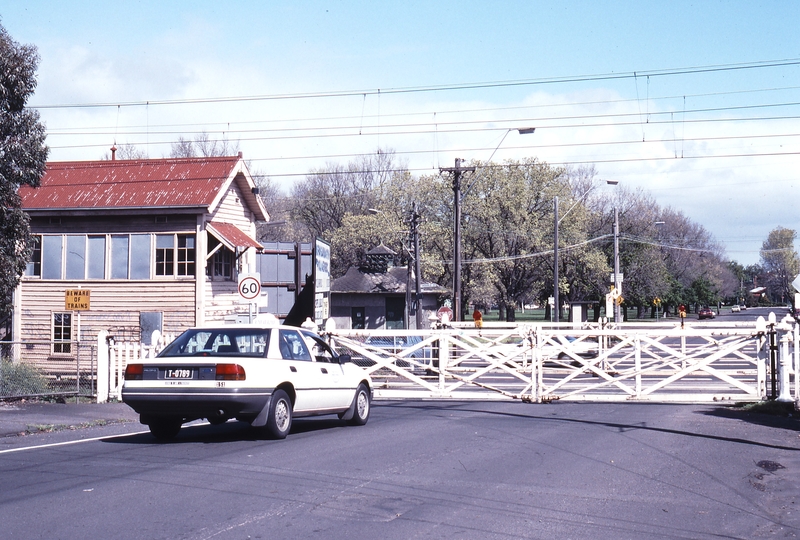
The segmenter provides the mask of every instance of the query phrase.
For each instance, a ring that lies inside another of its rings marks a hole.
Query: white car
[[[739,305],[732,305],[731,308],[731,312],[740,312],[740,309]]]
[[[368,420],[373,391],[372,382],[366,371],[352,363],[349,355],[339,355],[319,336],[306,330],[288,326],[223,325],[211,328],[193,328],[183,333],[156,357],[127,365],[121,399],[134,409],[156,438],[167,441],[177,435],[183,423],[202,418],[215,425],[233,418],[267,430],[268,435],[282,439],[290,432],[293,417],[335,414],[352,425],[364,425]]]

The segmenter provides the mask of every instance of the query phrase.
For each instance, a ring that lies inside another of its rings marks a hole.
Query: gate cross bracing
[[[376,398],[391,399],[413,398],[492,399],[518,399],[534,402],[561,400],[586,401],[622,401],[631,400],[692,403],[756,401],[771,397],[786,401],[797,401],[800,394],[798,371],[798,326],[789,318],[774,324],[709,322],[678,324],[608,324],[582,323],[578,329],[571,324],[524,324],[484,323],[482,330],[463,323],[427,330],[334,330],[327,334],[340,352],[350,353],[356,363],[365,368],[373,378]],[[386,347],[388,339],[403,338],[404,346]]]

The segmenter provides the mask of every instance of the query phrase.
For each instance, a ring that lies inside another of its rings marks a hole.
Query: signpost
[[[245,300],[253,300],[261,295],[261,286],[260,275],[256,274],[242,274],[239,278],[238,287],[239,293]]]
[[[79,343],[81,339],[81,323],[80,312],[85,311],[90,309],[90,303],[91,289],[67,289],[65,292],[65,310],[70,311],[77,311],[77,318],[76,339]]]
[[[317,237],[314,244],[314,254],[313,258],[314,264],[315,291],[314,306],[314,319],[319,324],[325,324],[330,315],[330,308],[329,304],[330,294],[330,267],[331,249],[330,244]]]
[[[453,310],[447,306],[443,306],[437,310],[437,318],[442,322],[446,324],[452,320],[453,316]]]
[[[254,274],[239,274],[238,288],[239,294],[246,300],[250,301],[248,305],[248,314],[249,322],[252,323],[254,318],[253,315],[253,306],[256,304],[256,311],[258,310],[257,305],[254,301],[261,295],[261,280],[259,272]]]

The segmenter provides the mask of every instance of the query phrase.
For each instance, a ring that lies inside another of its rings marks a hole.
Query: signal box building
[[[20,193],[35,241],[35,252],[15,294],[13,341],[52,340],[51,355],[70,354],[70,340],[93,341],[102,329],[118,341],[148,341],[152,330],[158,329],[165,333],[177,333],[192,326],[220,320],[250,308],[239,295],[237,284],[239,274],[255,267],[256,253],[262,247],[256,239],[256,223],[269,218],[241,154],[229,157],[117,160],[112,160],[48,163],[40,188],[21,187]]]

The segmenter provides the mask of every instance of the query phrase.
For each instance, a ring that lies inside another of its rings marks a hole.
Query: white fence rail
[[[130,342],[116,343],[108,338],[108,333],[104,331],[100,332],[98,336],[97,402],[102,403],[112,399],[121,400],[121,394],[125,369],[128,364],[142,359],[154,357],[167,344],[172,341],[174,336],[163,335],[157,330],[152,333],[151,345]]]
[[[800,339],[797,326],[791,318],[771,324],[761,319],[754,323],[688,322],[683,329],[676,323],[607,325],[585,323],[577,328],[571,324],[510,324],[485,322],[481,330],[465,323],[429,330],[334,330],[326,335],[339,352],[348,353],[372,375],[377,399],[518,399],[535,402],[559,400],[587,401],[718,402],[759,401],[770,397],[789,402],[800,400]],[[97,400],[120,399],[125,367],[131,362],[154,355],[172,338],[155,334],[150,345],[107,342],[107,335],[98,336]]]
[[[714,402],[757,401],[771,397],[795,402],[800,394],[798,387],[798,327],[791,318],[771,324],[761,320],[750,324],[717,322],[689,323],[685,325],[626,324],[618,326],[585,323],[576,329],[573,325],[484,323],[482,330],[466,324],[427,331],[336,330],[327,334],[340,352],[347,352],[372,375],[376,398],[519,399],[540,402],[559,400],[591,401]]]

